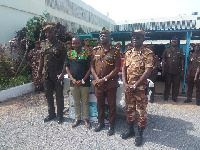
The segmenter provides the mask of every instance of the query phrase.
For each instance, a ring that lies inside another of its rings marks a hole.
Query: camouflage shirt
[[[130,50],[126,51],[125,56],[125,61],[124,59],[123,65],[127,67],[127,80],[128,84],[135,84],[135,82],[139,80],[143,74],[146,68],[153,68],[154,64],[154,55],[152,51],[150,49],[142,47],[140,51],[135,51],[134,48]],[[141,85],[141,89],[146,88],[147,81],[146,81]]]

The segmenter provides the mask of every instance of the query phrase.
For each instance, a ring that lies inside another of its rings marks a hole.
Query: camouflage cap
[[[108,30],[102,30],[99,35],[103,34],[107,34],[110,35],[110,31]]]
[[[129,35],[133,36],[136,35],[140,35],[145,36],[147,34],[142,30],[135,30]]]

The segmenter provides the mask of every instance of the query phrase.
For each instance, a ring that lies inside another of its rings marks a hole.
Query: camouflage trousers
[[[43,80],[42,76],[40,76],[37,78],[38,71],[38,67],[39,66],[35,65],[30,66],[32,67],[32,75],[35,88],[38,89],[42,87],[43,87]]]
[[[126,111],[127,121],[128,123],[132,123],[135,122],[136,118],[136,107],[139,114],[138,119],[137,117],[137,122],[138,126],[143,127],[145,127],[147,123],[147,113],[146,108],[148,103],[148,99],[146,94],[145,96],[145,90],[137,90],[133,92],[129,92],[125,91],[126,107]]]

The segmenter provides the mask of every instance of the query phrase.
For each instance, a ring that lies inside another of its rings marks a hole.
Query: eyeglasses
[[[143,37],[139,35],[137,36],[132,36],[132,39],[134,39],[138,40],[142,38]]]
[[[110,37],[110,35],[106,34],[102,34],[98,36],[101,38],[102,37]]]

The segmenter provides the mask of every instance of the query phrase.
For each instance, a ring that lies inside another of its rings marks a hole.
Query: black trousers
[[[187,99],[190,100],[192,99],[192,97],[194,85],[196,86],[196,101],[200,101],[200,79],[198,79],[195,83],[194,80],[194,76],[188,76],[187,80],[188,86],[187,95]]]
[[[165,73],[165,84],[164,97],[167,98],[168,98],[170,94],[171,84],[172,82],[172,99],[177,99],[177,98],[179,94],[180,82],[181,76],[182,75],[178,74]]]
[[[56,115],[55,112],[54,99],[53,94],[55,89],[56,95],[57,112],[57,116],[62,118],[63,116],[64,103],[63,88],[63,80],[62,83],[57,81],[58,80],[52,80],[48,78],[47,77],[44,81],[45,91],[45,95],[47,100],[48,106],[48,110],[49,116],[53,116]]]

